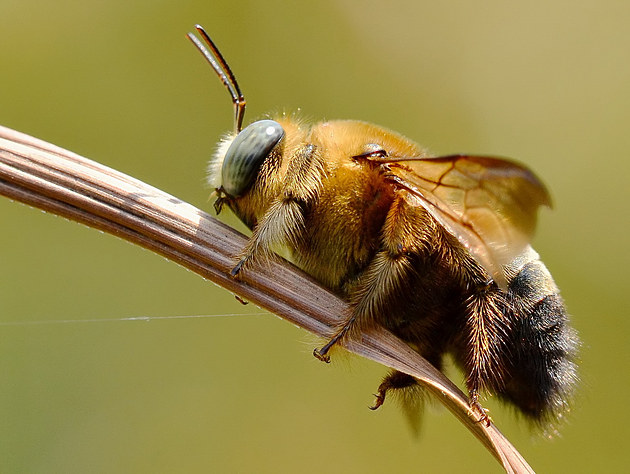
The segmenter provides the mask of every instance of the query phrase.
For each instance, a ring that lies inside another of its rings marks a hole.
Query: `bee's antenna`
[[[187,34],[188,37],[202,54],[211,66],[230,93],[235,109],[235,132],[240,133],[246,106],[246,102],[234,75],[219,50],[201,25],[195,25],[195,28],[205,42],[208,48],[192,33]]]

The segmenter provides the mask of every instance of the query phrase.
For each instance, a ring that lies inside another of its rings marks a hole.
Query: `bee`
[[[472,405],[478,408],[482,420],[489,421],[478,401],[481,393],[495,394],[540,425],[554,424],[567,413],[577,379],[576,355],[580,339],[570,326],[567,310],[551,275],[529,243],[535,228],[538,207],[551,205],[550,195],[539,179],[527,168],[510,160],[483,156],[459,155],[432,157],[427,150],[394,131],[362,121],[338,120],[309,124],[297,117],[285,115],[256,121],[242,128],[246,102],[232,71],[206,32],[197,24],[196,29],[208,48],[192,33],[188,35],[213,68],[232,96],[235,112],[235,130],[222,139],[210,164],[209,182],[215,189],[217,214],[226,206],[253,232],[231,273],[235,278],[254,264],[263,264],[279,246],[287,248],[296,264],[325,286],[349,301],[349,310],[328,342],[313,355],[328,363],[332,347],[374,326],[382,326],[398,336],[440,370],[448,353],[465,374],[465,382]],[[412,390],[418,382],[410,376],[396,371],[389,373],[379,386],[373,409],[380,407],[390,390]]]

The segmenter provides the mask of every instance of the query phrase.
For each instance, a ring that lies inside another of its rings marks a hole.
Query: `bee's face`
[[[288,164],[296,149],[304,141],[306,131],[301,122],[289,117],[282,116],[274,119],[266,119],[253,122],[238,133],[227,134],[219,143],[215,153],[208,167],[208,183],[216,192],[218,196],[215,207],[218,213],[226,203],[248,227],[252,228],[258,217],[267,207],[271,199],[281,191]]]

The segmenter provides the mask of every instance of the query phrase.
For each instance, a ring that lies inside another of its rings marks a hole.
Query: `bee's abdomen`
[[[533,249],[528,248],[526,252],[512,262],[507,270],[509,284],[508,295],[515,311],[510,315],[512,336],[508,377],[502,395],[516,405],[529,417],[542,421],[561,417],[567,411],[570,398],[577,380],[576,366],[574,361],[579,343],[576,332],[568,325],[569,319],[564,303],[550,274]]]

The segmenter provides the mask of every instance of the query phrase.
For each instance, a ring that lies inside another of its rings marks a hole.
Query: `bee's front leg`
[[[303,206],[299,200],[285,193],[282,197],[275,200],[253,230],[252,235],[243,251],[240,255],[238,263],[232,268],[230,275],[236,279],[243,269],[257,261],[270,258],[274,247],[286,244],[290,246],[295,244],[304,229],[304,223]]]
[[[251,237],[241,255],[237,264],[230,272],[232,277],[236,278],[243,269],[258,260],[269,258],[274,247],[285,245],[293,249],[297,248],[304,234],[305,224],[305,211],[316,202],[321,184],[321,177],[323,173],[323,161],[313,145],[307,144],[296,150],[290,161],[286,174],[283,179],[283,189],[272,201],[265,213],[255,226]]]

